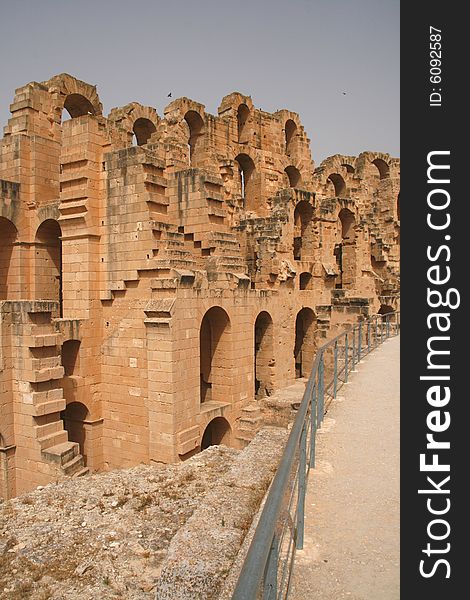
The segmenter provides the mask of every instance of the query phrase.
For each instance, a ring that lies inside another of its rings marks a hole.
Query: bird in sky
[[[342,92],[343,95],[346,95],[346,92]]]
[[[171,98],[172,97],[172,93],[170,93],[172,92],[168,93],[167,97]]]

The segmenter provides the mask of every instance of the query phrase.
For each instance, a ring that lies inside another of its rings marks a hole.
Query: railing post
[[[338,363],[338,347],[337,340],[334,345],[334,371],[333,392],[333,398],[336,398],[337,392],[337,383],[338,367],[337,369]]]
[[[390,320],[388,317],[386,320],[386,337],[389,338],[390,336]]]
[[[379,317],[375,316],[375,335],[374,344],[374,348],[377,347],[378,343],[377,344],[378,334],[378,318]]]
[[[358,363],[361,359],[362,343],[362,321],[359,322],[358,341]]]
[[[275,600],[277,596],[277,585],[278,571],[279,551],[278,544],[279,542],[277,534],[275,534],[272,541],[264,576],[263,589],[263,600]]]
[[[383,343],[384,339],[384,319],[382,315],[381,320],[381,343]]]
[[[300,550],[303,549],[304,537],[304,517],[305,505],[306,483],[306,467],[307,437],[307,427],[306,422],[304,422],[301,435],[299,452],[300,454],[299,458],[298,491],[297,514],[297,525],[296,548]]]
[[[316,399],[317,390],[316,383],[314,383],[312,391],[311,410],[311,420],[310,447],[310,451],[309,468],[315,467],[315,454],[316,432],[317,419],[316,408],[317,404]]]
[[[320,427],[323,420],[324,414],[323,415],[324,409],[324,364],[323,351],[320,357],[318,371],[318,398],[317,421],[317,427]]]
[[[356,361],[356,351],[355,326],[353,326],[352,331],[353,336],[352,343],[352,369],[354,372]]]
[[[370,319],[367,324],[367,337],[368,349],[368,353],[370,353],[371,349],[371,343],[370,339],[371,335],[371,324]]]
[[[345,337],[345,383],[349,382],[348,381],[348,365],[349,359],[348,355],[349,351],[348,342],[348,335],[346,332]]]

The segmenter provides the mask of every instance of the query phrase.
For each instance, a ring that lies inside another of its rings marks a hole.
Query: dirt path
[[[297,552],[290,600],[398,600],[399,596],[399,338],[392,338],[362,361],[348,383],[339,392],[340,396],[331,406],[318,437],[316,469],[310,473],[306,503],[306,525],[304,550]]]

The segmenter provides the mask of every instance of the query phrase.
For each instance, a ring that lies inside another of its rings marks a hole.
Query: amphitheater
[[[261,402],[309,373],[316,348],[348,324],[399,308],[399,160],[383,153],[366,151],[357,156],[334,155],[315,167],[310,154],[310,142],[297,114],[283,109],[271,114],[256,108],[250,97],[234,92],[223,98],[216,116],[206,113],[202,104],[184,97],[170,102],[161,118],[154,108],[133,102],[104,116],[96,87],[63,73],[44,82],[32,82],[16,90],[0,150],[0,498],[8,499],[61,479],[140,465],[179,463],[214,444],[243,450],[264,424]]]

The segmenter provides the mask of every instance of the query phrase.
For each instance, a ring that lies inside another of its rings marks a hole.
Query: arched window
[[[297,126],[293,120],[290,119],[285,122],[285,146],[286,154],[290,156],[294,149],[294,145],[297,132]]]
[[[213,307],[207,311],[202,320],[200,328],[200,403],[211,401],[225,401],[229,395],[230,382],[227,376],[227,371],[231,368],[230,357],[230,320],[226,312],[221,307]]]
[[[384,160],[380,159],[376,159],[371,163],[374,164],[377,169],[379,173],[379,176],[381,180],[387,178],[390,174],[390,170],[389,166]]]
[[[346,184],[343,178],[340,174],[336,173],[331,173],[326,181],[333,186],[334,192],[335,197],[346,197]]]
[[[14,244],[17,238],[17,229],[11,221],[0,216],[0,300],[8,299],[12,298],[14,293],[19,291],[19,284],[18,275],[13,268]]]
[[[287,176],[289,183],[289,187],[295,188],[299,187],[301,180],[301,176],[300,172],[296,167],[292,166],[289,166],[285,168],[285,172]]]
[[[256,209],[256,198],[255,175],[255,165],[252,159],[246,154],[239,154],[235,159],[236,164],[237,162],[240,181],[241,195],[244,199],[245,207],[250,210]]]
[[[246,104],[240,104],[237,111],[237,119],[238,139],[238,143],[243,144],[247,143],[249,140],[248,129],[247,125],[250,114],[250,110]]]
[[[74,118],[90,114],[91,115],[95,115],[95,110],[92,103],[85,97],[83,95],[74,93],[67,96],[64,105],[64,109],[68,114],[72,118]],[[66,118],[64,111],[62,115],[62,120],[65,120],[64,117]]]
[[[62,312],[62,256],[61,229],[57,221],[52,219],[48,219],[41,224],[37,230],[35,242],[35,285],[36,287],[35,298],[39,300],[53,300],[59,303]]]
[[[81,402],[72,402],[67,404],[66,409],[59,414],[64,423],[64,428],[68,434],[68,440],[79,444],[80,453],[83,457],[85,466],[86,465],[88,456],[92,449],[91,440],[87,440],[85,422],[89,417],[89,412],[87,407]]]
[[[295,331],[294,357],[295,359],[295,374],[296,378],[305,377],[309,377],[312,367],[316,349],[315,333],[317,327],[317,323],[314,311],[306,306],[299,311],[296,318]]]
[[[294,231],[293,246],[294,260],[304,260],[308,257],[313,257],[313,225],[312,221],[313,213],[313,209],[312,205],[305,201],[300,201],[297,205],[294,212]]]
[[[184,118],[189,128],[189,136],[188,140],[189,154],[189,161],[191,166],[195,166],[201,158],[202,143],[202,139],[204,126],[204,122],[200,114],[195,111],[191,110],[186,113]]]
[[[304,272],[300,274],[299,279],[299,284],[300,290],[304,290],[311,289],[312,275],[310,272]]]
[[[134,122],[133,129],[134,136],[136,145],[145,145],[148,141],[152,134],[156,131],[156,127],[153,122],[148,119],[144,118],[139,118]]]
[[[348,209],[344,208],[339,212],[338,223],[340,241],[336,244],[334,252],[338,268],[339,275],[336,281],[336,288],[341,289],[350,289],[354,287],[355,281],[356,259],[356,244],[355,221],[354,214]]]
[[[354,174],[355,172],[355,170],[353,166],[348,163],[343,163],[341,166],[345,169],[348,174]]]
[[[255,378],[255,396],[259,398],[271,395],[273,388],[274,350],[273,327],[273,322],[271,317],[268,312],[262,311],[256,318],[254,335],[255,341],[254,364]]]

